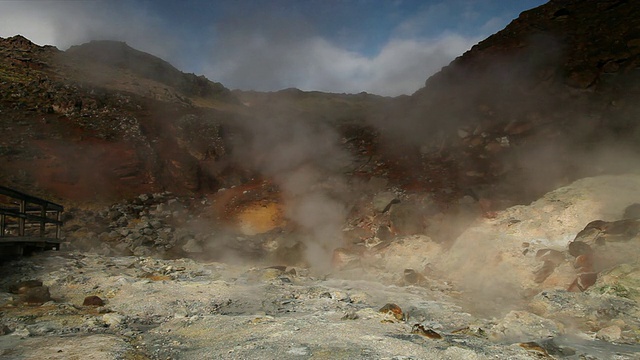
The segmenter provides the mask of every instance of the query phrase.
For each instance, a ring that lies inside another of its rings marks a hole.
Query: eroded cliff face
[[[99,62],[81,51],[82,46],[66,53],[51,47],[41,47],[20,36],[1,40],[2,62],[2,95],[3,163],[2,181],[7,185],[77,201],[111,200],[164,189],[181,193],[215,189],[220,185],[209,169],[217,167],[217,160],[224,156],[227,150],[222,139],[222,121],[231,118],[228,113],[210,108],[219,100],[222,104],[235,102],[226,89],[205,79],[182,73],[151,55],[145,54],[148,58],[133,58],[134,63],[112,64]],[[150,64],[157,73],[145,72],[137,68]],[[207,107],[195,107],[189,97],[202,103],[208,101]],[[123,46],[123,52],[140,53]]]

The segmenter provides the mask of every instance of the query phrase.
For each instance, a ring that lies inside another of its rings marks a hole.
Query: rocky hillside
[[[239,158],[231,156],[233,141],[242,142],[256,135],[255,124],[269,122],[265,118],[285,118],[290,122],[302,117],[307,122],[322,122],[341,123],[346,119],[363,119],[365,110],[379,97],[364,94],[356,96],[284,91],[271,94],[243,92],[232,93],[221,84],[212,82],[201,76],[183,73],[161,59],[131,48],[124,43],[101,41],[75,46],[64,52],[50,46],[41,47],[20,36],[0,40],[0,93],[1,127],[9,135],[2,139],[0,162],[5,170],[0,176],[4,184],[44,195],[75,201],[116,200],[148,192],[166,190],[182,194],[206,193],[245,182],[259,173],[254,167],[238,163]]]
[[[184,74],[166,62],[118,42],[96,41],[61,52],[51,47],[38,47],[20,36],[2,40],[2,101],[4,126],[15,136],[4,139],[2,160],[8,170],[0,176],[5,184],[65,198],[90,196],[114,200],[146,192],[166,190],[179,193],[205,193],[246,182],[255,177],[274,177],[245,155],[248,147],[267,146],[259,141],[287,141],[272,128],[259,128],[265,124],[283,122],[325,127],[328,140],[338,144],[340,154],[352,162],[333,172],[346,173],[359,181],[381,176],[403,190],[431,193],[441,201],[450,202],[469,194],[494,208],[531,201],[548,190],[580,177],[605,172],[620,172],[636,165],[637,139],[635,98],[638,93],[638,4],[626,1],[554,1],[523,13],[503,30],[484,40],[425,82],[425,87],[409,97],[385,98],[367,94],[341,95],[289,89],[272,93],[229,91],[222,85],[192,74]],[[87,157],[96,171],[85,172]],[[272,140],[260,134],[266,130],[273,132]]]
[[[158,66],[155,74],[135,66],[137,59],[120,54],[130,63],[105,64],[89,61],[93,44],[65,53],[51,47],[40,47],[20,36],[0,40],[1,61],[0,66],[0,108],[2,112],[0,123],[6,136],[2,140],[2,182],[10,186],[76,201],[86,199],[96,200],[120,198],[156,189],[193,190],[217,186],[215,178],[202,171],[203,166],[224,154],[225,147],[219,134],[221,121],[230,117],[227,112],[215,109],[216,104],[234,104],[233,96],[220,85],[195,76],[181,73],[158,59],[142,59]],[[208,108],[192,106],[191,99],[208,103]],[[136,55],[132,49],[124,49]]]
[[[436,144],[451,150],[459,166],[462,179],[481,174],[490,183],[528,187],[536,196],[567,179],[605,171],[626,171],[630,168],[637,168],[638,129],[636,100],[640,92],[640,5],[633,1],[567,1],[551,1],[537,8],[524,12],[504,29],[482,41],[426,81],[425,87],[397,105],[398,125],[387,126],[391,137],[414,145],[432,147]],[[496,192],[506,191],[508,187],[499,186]]]
[[[62,51],[49,46],[40,47],[20,36],[0,40],[0,175],[0,183],[65,204],[63,250],[0,263],[0,358],[74,358],[80,356],[103,359],[297,358],[604,359],[638,359],[640,335],[639,293],[640,190],[637,113],[640,3],[632,1],[591,1],[561,0],[525,12],[502,31],[481,42],[430,79],[412,96],[386,98],[369,94],[329,94],[288,89],[270,93],[232,91],[202,77],[181,72],[163,60],[116,42],[93,42]],[[6,236],[16,231],[16,223],[7,225]]]
[[[197,76],[193,74],[186,74],[180,71],[165,61],[149,54],[131,48],[126,43],[111,41],[93,41],[83,45],[73,46],[65,53],[78,60],[73,64],[80,67],[85,66],[104,66],[130,72],[133,76],[158,82],[183,94],[188,97],[209,97],[230,98],[228,90],[222,84],[211,82],[203,76]],[[106,75],[97,69],[93,71],[88,71],[77,77],[78,82],[88,78],[93,82],[100,81],[98,77]]]

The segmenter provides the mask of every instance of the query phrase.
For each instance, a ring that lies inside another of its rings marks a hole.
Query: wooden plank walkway
[[[59,250],[61,242],[61,228],[63,224],[61,217],[64,207],[58,204],[36,197],[2,186],[0,186],[0,255],[18,255],[35,250]]]

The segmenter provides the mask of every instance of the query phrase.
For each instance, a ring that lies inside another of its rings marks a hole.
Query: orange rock
[[[573,292],[578,292],[578,291],[582,292],[586,290],[590,287],[596,282],[598,273],[593,272],[583,273],[579,274],[574,281],[567,290]]]
[[[378,310],[381,313],[387,314],[391,314],[396,319],[401,321],[405,319],[405,315],[403,313],[401,309],[398,305],[392,303],[388,303]]]
[[[539,353],[547,357],[549,356],[547,352],[542,346],[535,342],[528,342],[524,343],[520,343],[519,346],[527,350],[527,351],[531,351]]]
[[[442,339],[442,336],[436,332],[432,329],[424,327],[422,324],[414,324],[412,328],[411,333],[421,335],[431,339]]]
[[[585,254],[577,256],[574,262],[574,268],[579,269],[592,269],[593,262],[592,261],[592,256],[589,254]]]

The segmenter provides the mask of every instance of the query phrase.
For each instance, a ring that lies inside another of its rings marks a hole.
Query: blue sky
[[[521,12],[546,2],[542,0],[294,0],[127,0],[95,1],[36,0],[22,1],[0,0],[0,36],[5,37],[21,34],[41,45],[50,44],[63,49],[95,39],[125,41],[131,46],[158,56],[170,62],[182,71],[202,74],[233,89],[269,91],[292,87],[308,90],[357,93],[363,91],[384,95],[411,94],[422,86],[427,78],[482,39],[502,29]]]

